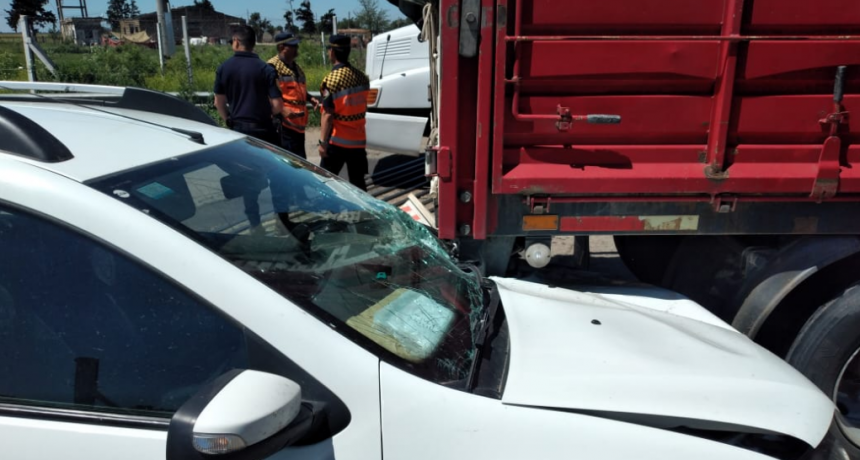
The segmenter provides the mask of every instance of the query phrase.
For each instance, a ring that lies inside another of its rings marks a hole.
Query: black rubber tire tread
[[[786,360],[829,396],[833,396],[837,379],[844,366],[860,345],[860,285],[852,285],[839,296],[820,307],[805,324],[796,338],[787,356]],[[827,435],[819,446],[809,455],[803,460],[860,460],[860,449],[848,440],[834,420]]]

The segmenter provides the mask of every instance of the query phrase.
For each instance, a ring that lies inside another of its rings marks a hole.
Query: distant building
[[[97,17],[92,17],[84,18],[75,17],[71,18],[64,18],[61,22],[61,32],[64,39],[72,41],[78,45],[96,45],[101,43],[102,26],[103,18]]]
[[[189,37],[208,37],[209,42],[225,42],[232,36],[231,28],[238,25],[242,25],[246,23],[244,19],[197,6],[191,5],[171,9],[172,22],[175,38],[178,44],[182,41],[183,34],[181,17],[186,15]],[[151,37],[157,37],[157,14],[153,12],[140,15],[137,19],[140,31],[144,31]]]
[[[120,29],[120,33],[123,35],[133,35],[138,33],[142,31],[139,19],[123,19],[119,21]]]

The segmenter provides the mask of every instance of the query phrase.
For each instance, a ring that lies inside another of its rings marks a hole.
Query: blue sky
[[[211,0],[217,10],[226,14],[247,18],[248,14],[258,11],[264,18],[268,18],[273,24],[284,24],[283,15],[288,8],[288,0]],[[359,8],[358,0],[311,0],[312,8],[317,16],[325,12],[330,8],[334,8],[339,17],[346,17],[349,12],[356,12]],[[109,0],[87,0],[87,8],[90,16],[104,16]],[[8,32],[12,31],[6,26],[6,15],[5,10],[9,8],[12,0],[0,0],[0,17],[0,32]],[[378,0],[379,6],[388,13],[389,20],[403,17],[399,10],[385,0]],[[155,0],[137,0],[138,6],[143,13],[155,11]],[[183,6],[193,4],[193,0],[174,0],[170,2],[172,7]],[[56,0],[49,0],[48,7],[51,11],[55,11]],[[66,5],[78,4],[78,0],[65,0]],[[293,0],[293,8],[298,8],[302,0]]]

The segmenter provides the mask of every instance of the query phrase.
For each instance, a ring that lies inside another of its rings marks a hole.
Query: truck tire
[[[837,410],[830,430],[820,445],[805,460],[860,460],[860,352],[860,285],[854,285],[844,291],[841,295],[820,307],[806,323],[796,338],[787,356],[787,361],[802,373],[836,402]]]

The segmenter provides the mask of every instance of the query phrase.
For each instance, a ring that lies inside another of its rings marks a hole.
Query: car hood
[[[834,409],[832,402],[803,376],[780,359],[729,327],[689,300],[681,298],[665,298],[666,291],[642,289],[635,293],[588,293],[511,279],[493,278],[499,289],[511,336],[510,362],[502,400],[505,404],[582,412],[664,428],[687,427],[692,428],[785,434],[817,446],[827,431]]]

